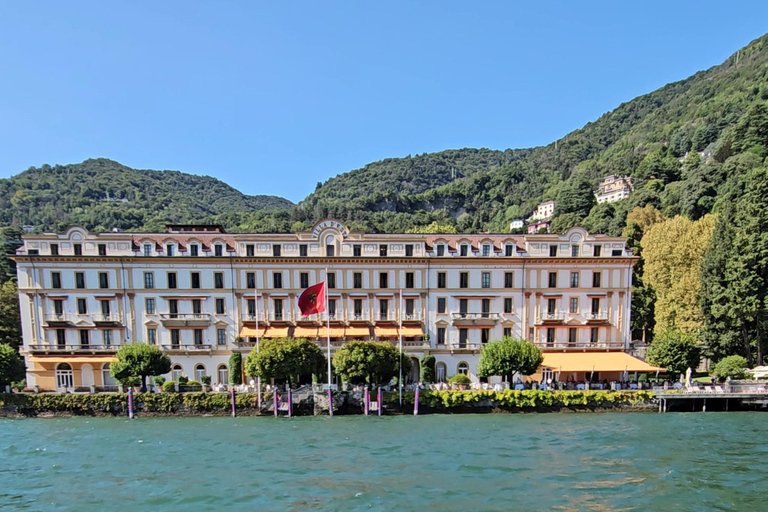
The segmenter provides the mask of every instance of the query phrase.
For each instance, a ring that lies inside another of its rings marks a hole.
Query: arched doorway
[[[223,364],[218,367],[217,373],[218,371],[218,380],[219,384],[227,385],[229,376],[228,373],[228,369],[226,365]]]
[[[66,391],[74,391],[74,380],[72,367],[67,363],[59,363],[56,367],[55,373],[56,383],[56,390],[61,392]]]
[[[180,377],[183,375],[183,370],[181,365],[179,364],[174,364],[171,371],[172,379],[174,382],[178,382]]]
[[[436,382],[446,382],[447,372],[447,365],[443,362],[438,362],[435,366],[435,376]]]
[[[89,387],[95,385],[94,377],[94,373],[93,368],[91,364],[86,363],[81,365],[81,387]]]
[[[416,383],[420,382],[420,364],[419,359],[415,357],[411,357],[411,370],[408,376],[408,383]]]
[[[195,380],[198,382],[202,383],[202,379],[206,374],[206,370],[204,365],[202,364],[197,364],[195,367]]]

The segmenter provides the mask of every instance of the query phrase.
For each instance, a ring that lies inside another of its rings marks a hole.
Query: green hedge
[[[439,391],[425,390],[420,393],[420,403],[433,408],[454,408],[477,405],[483,402],[490,402],[491,406],[519,409],[551,408],[577,406],[633,405],[651,402],[654,394],[650,391],[564,391],[514,390],[496,391],[488,390],[466,391],[444,390]],[[397,392],[385,394],[385,403],[397,403],[399,398]],[[412,405],[414,401],[414,392],[404,392],[403,397],[404,403]]]

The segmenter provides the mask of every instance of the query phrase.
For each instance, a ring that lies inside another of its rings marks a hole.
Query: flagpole
[[[403,400],[402,394],[403,392],[403,387],[402,382],[403,378],[402,369],[402,328],[403,306],[403,302],[402,287],[399,291],[399,330],[398,328],[399,336],[399,379],[398,383],[399,387],[399,403],[402,408]]]
[[[260,342],[259,327],[259,321],[258,314],[259,310],[258,305],[258,290],[256,278],[256,274],[254,274],[254,284],[255,318],[256,340],[256,350],[259,355]],[[261,379],[259,374],[257,377],[257,405],[260,412],[261,409]]]
[[[325,277],[326,277],[324,286],[325,290],[324,296],[325,298],[325,309],[327,320],[327,361],[328,381],[329,391],[331,388],[332,383],[331,362],[331,356],[330,333],[330,312],[328,306],[328,291],[327,287],[328,283],[328,266],[325,269]]]

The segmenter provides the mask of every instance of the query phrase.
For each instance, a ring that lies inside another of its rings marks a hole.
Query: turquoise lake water
[[[745,413],[641,413],[420,416],[391,417],[219,418],[142,418],[132,421],[116,418],[81,418],[0,420],[0,507],[2,511],[258,511],[266,510],[415,511],[589,510],[600,511],[655,510],[659,511],[768,510],[768,415]]]

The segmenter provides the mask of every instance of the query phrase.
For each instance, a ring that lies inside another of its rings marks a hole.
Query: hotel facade
[[[211,376],[213,383],[228,383],[230,354],[251,352],[259,339],[290,336],[312,339],[325,350],[329,333],[333,352],[349,340],[372,339],[400,343],[414,360],[430,353],[435,357],[437,378],[442,381],[457,373],[465,373],[478,382],[477,369],[482,345],[505,336],[526,337],[546,351],[538,379],[573,370],[573,378],[584,377],[584,366],[563,364],[563,357],[620,357],[611,370],[630,370],[636,361],[626,353],[630,346],[631,274],[636,258],[627,250],[624,239],[586,233],[578,227],[561,234],[508,235],[500,234],[370,234],[351,232],[341,222],[326,219],[307,232],[287,234],[231,234],[216,226],[168,226],[166,233],[91,233],[78,226],[57,234],[26,235],[16,257],[27,383],[42,390],[75,390],[115,386],[108,369],[119,346],[130,343],[155,344],[171,357],[173,370],[166,378]],[[302,318],[296,300],[303,289],[326,280],[331,330],[327,331],[325,314]],[[417,369],[407,379],[418,381]]]

